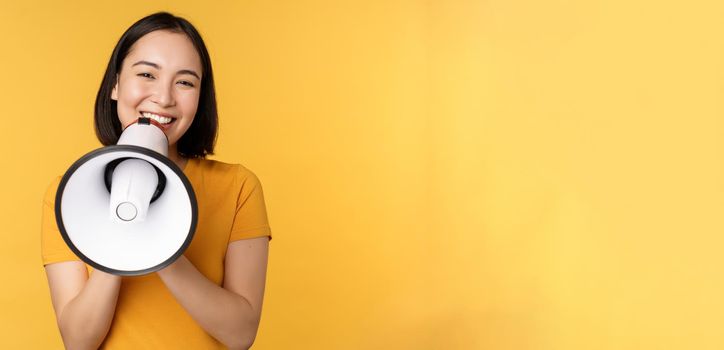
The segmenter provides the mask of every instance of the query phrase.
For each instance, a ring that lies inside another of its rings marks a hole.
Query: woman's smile
[[[178,118],[171,116],[167,114],[155,113],[152,112],[140,111],[141,117],[149,118],[159,123],[164,131],[171,127]]]

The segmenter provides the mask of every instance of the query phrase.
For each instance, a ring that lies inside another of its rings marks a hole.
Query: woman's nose
[[[172,106],[175,104],[172,88],[165,84],[158,84],[154,92],[152,101],[163,107]]]

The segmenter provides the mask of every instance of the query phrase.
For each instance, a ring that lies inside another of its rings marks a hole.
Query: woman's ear
[[[118,101],[117,92],[119,78],[119,76],[120,75],[116,74],[116,80],[113,90],[112,88],[111,99],[114,100]]]

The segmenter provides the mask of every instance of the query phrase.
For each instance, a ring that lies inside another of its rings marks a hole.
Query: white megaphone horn
[[[117,144],[97,149],[83,156],[70,167],[61,180],[56,196],[55,210],[58,227],[65,242],[80,259],[99,270],[118,275],[129,276],[146,274],[160,270],[175,261],[187,248],[193,237],[197,223],[198,209],[195,194],[189,181],[182,171],[168,157],[168,140],[156,121],[146,118],[140,118],[124,130]]]

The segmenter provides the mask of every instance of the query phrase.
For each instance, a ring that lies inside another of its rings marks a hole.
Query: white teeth
[[[166,124],[170,123],[173,119],[169,117],[160,116],[152,113],[144,112],[143,111],[142,115],[147,118],[152,119],[162,124]]]

